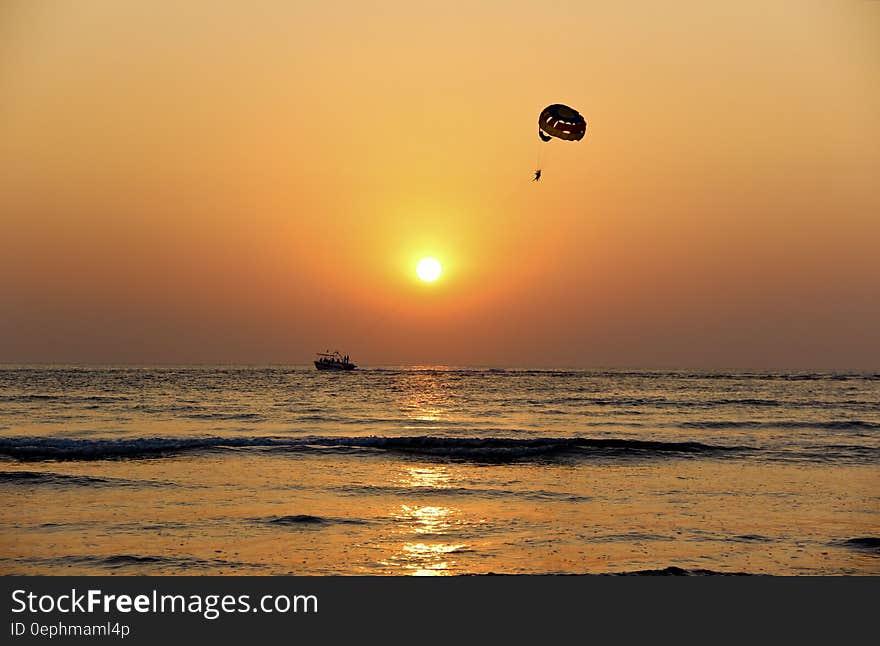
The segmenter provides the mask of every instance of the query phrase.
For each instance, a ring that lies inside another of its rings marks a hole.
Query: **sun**
[[[417,263],[416,272],[419,278],[425,282],[433,282],[438,279],[442,272],[442,267],[439,261],[431,257],[427,257],[422,259]]]

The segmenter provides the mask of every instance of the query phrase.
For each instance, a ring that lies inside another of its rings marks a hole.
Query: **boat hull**
[[[316,369],[324,371],[350,371],[355,369],[357,365],[350,363],[343,363],[335,364],[327,362],[313,361]]]

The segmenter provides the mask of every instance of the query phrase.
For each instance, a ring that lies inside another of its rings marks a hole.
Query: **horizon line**
[[[390,363],[386,364],[358,364],[358,369],[366,370],[385,369],[459,370],[559,371],[608,372],[681,372],[716,373],[789,374],[814,374],[818,373],[871,375],[880,373],[880,368],[824,367],[800,368],[738,368],[730,367],[646,366],[624,365],[613,366],[597,365],[590,366],[566,364],[550,365],[415,363]],[[313,360],[288,362],[234,362],[230,361],[202,362],[106,362],[102,361],[52,362],[16,362],[0,361],[0,369],[38,367],[139,368],[187,367],[198,368],[226,367],[243,368],[278,368],[313,367]]]

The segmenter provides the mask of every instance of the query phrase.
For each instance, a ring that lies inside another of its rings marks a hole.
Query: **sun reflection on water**
[[[408,543],[403,546],[402,551],[408,557],[408,562],[404,562],[403,567],[411,571],[413,576],[439,576],[451,574],[449,561],[442,559],[447,555],[466,547],[462,544],[444,544]]]
[[[424,506],[418,507],[406,505],[401,505],[401,511],[395,514],[395,519],[400,521],[407,522],[411,530],[417,534],[426,534],[441,535],[448,532],[451,526],[448,518],[454,513],[450,508],[439,506]]]
[[[422,488],[445,489],[450,487],[451,476],[445,466],[421,466],[419,467],[406,467],[404,476],[399,479],[401,486],[409,488]]]
[[[446,388],[440,383],[434,375],[424,374],[416,377],[410,385],[414,388],[406,393],[400,403],[401,411],[408,419],[419,423],[415,427],[428,428],[439,428],[439,426],[426,426],[425,423],[442,422],[448,418],[448,410],[450,398]]]
[[[429,539],[428,537],[442,537],[450,532],[456,524],[454,520],[457,510],[448,507],[435,505],[421,506],[404,504],[394,515],[394,519],[405,525],[404,533],[413,534],[412,539],[405,542],[400,549],[386,564],[393,567],[402,569],[413,575],[420,576],[433,576],[449,574],[456,564],[453,554],[465,548],[466,544]]]

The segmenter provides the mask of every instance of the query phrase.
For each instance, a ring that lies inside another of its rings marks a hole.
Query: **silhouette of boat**
[[[357,366],[349,360],[347,355],[343,356],[337,351],[330,353],[317,353],[317,357],[314,361],[315,368],[319,370],[346,371],[354,370]]]

